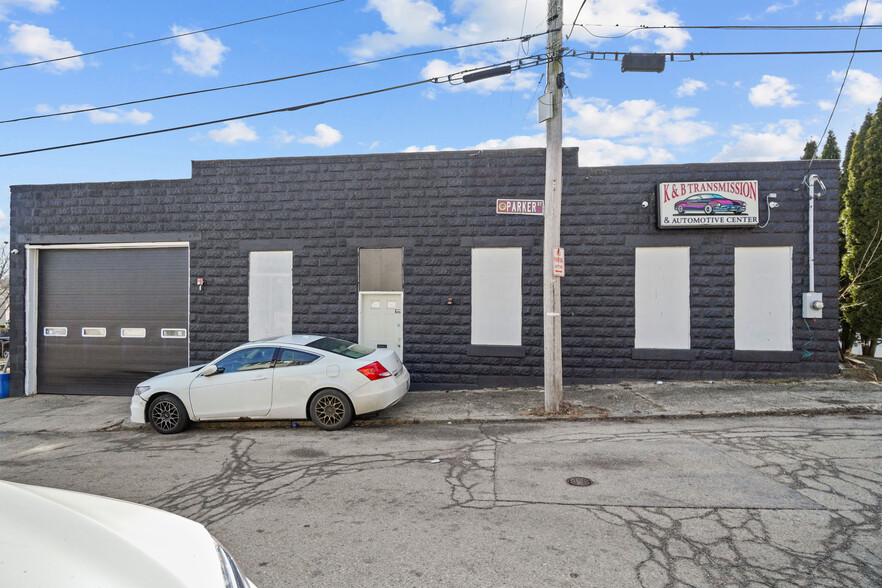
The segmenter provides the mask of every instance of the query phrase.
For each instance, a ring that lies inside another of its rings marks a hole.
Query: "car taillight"
[[[379,362],[377,361],[358,369],[358,371],[367,377],[371,381],[380,379],[392,376],[392,374]]]

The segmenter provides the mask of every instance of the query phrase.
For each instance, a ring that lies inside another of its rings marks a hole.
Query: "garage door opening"
[[[36,310],[36,322],[29,316],[28,325],[29,340],[37,342],[35,346],[29,345],[28,374],[37,380],[27,385],[28,390],[50,394],[131,395],[136,384],[159,373],[187,366],[189,361],[189,291],[189,249],[185,245],[172,247],[38,248],[37,254],[28,257],[36,266],[36,301],[28,310]]]

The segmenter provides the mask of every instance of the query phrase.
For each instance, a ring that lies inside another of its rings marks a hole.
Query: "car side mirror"
[[[201,375],[208,377],[214,375],[218,373],[222,373],[222,370],[219,370],[217,365],[213,364],[208,366],[202,370]]]

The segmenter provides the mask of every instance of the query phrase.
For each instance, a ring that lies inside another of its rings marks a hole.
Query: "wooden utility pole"
[[[555,276],[553,270],[553,249],[560,247],[560,220],[562,177],[562,105],[563,67],[561,58],[562,50],[562,0],[548,0],[548,21],[547,50],[548,58],[546,80],[547,85],[546,96],[551,96],[552,116],[546,122],[546,168],[543,255],[544,360],[545,411],[559,411],[563,396],[562,381],[561,305],[560,290],[560,278]]]

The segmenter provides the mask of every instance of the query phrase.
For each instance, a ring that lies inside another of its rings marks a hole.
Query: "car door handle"
[[[260,377],[254,378],[254,381],[268,380],[268,376],[262,376]]]

